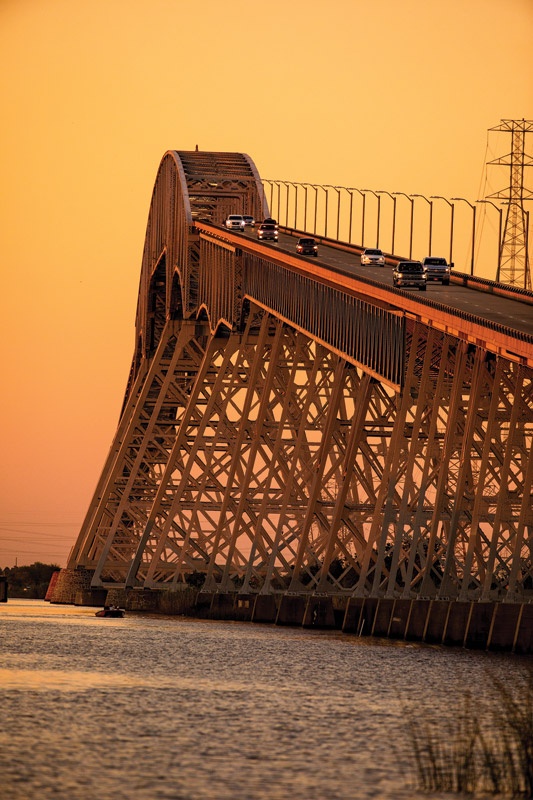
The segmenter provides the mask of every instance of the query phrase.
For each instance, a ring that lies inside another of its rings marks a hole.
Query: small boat
[[[125,616],[125,609],[113,605],[109,606],[106,606],[101,610],[95,613],[95,616],[99,617],[116,618],[121,618]]]

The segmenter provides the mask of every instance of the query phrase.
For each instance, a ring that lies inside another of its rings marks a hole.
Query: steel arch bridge
[[[252,160],[244,154],[168,151],[162,159],[152,195],[141,272],[136,321],[136,345],[117,432],[65,572],[89,575],[91,591],[176,590],[197,586],[204,597],[223,596],[265,598],[331,598],[337,611],[349,599],[378,603],[384,601],[528,603],[533,596],[532,524],[533,468],[533,338],[398,292],[386,291],[369,279],[356,280],[220,228],[228,213],[249,213],[260,219],[269,215],[263,185]]]

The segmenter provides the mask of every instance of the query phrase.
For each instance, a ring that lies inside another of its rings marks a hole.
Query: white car
[[[245,227],[245,218],[241,215],[229,215],[226,219],[224,224],[227,229],[232,229],[237,230],[244,231]]]
[[[255,218],[251,215],[243,215],[244,220],[245,222],[245,226],[254,228],[256,223]]]
[[[367,248],[361,253],[360,260],[361,265],[370,265],[385,266],[385,258],[383,253],[380,249],[372,248]]]

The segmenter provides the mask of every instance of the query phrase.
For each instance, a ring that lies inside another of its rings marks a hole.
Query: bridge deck
[[[348,245],[341,247],[334,243],[317,239],[320,243],[318,258],[303,258],[295,253],[295,236],[289,231],[280,231],[279,243],[258,242],[254,232],[239,234],[198,222],[195,226],[206,234],[221,236],[233,245],[294,270],[299,271],[380,305],[405,313],[428,325],[458,336],[513,360],[533,367],[533,295],[529,293],[508,294],[508,287],[499,291],[497,285],[489,281],[473,281],[460,274],[453,275],[449,286],[430,282],[424,295],[414,290],[400,290],[392,286],[391,264],[398,259],[389,258],[389,266],[382,267],[360,266],[359,248]]]

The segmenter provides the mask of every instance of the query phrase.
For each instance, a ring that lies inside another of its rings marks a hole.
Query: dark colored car
[[[426,288],[426,274],[421,261],[401,261],[393,268],[393,285],[399,288],[410,287],[414,287],[425,292]]]
[[[296,251],[300,254],[305,255],[318,256],[318,247],[316,242],[314,238],[300,238],[297,243],[296,247]]]
[[[277,228],[278,226],[278,224],[276,220],[272,218],[266,218],[265,220],[264,218],[263,224],[271,224],[276,226]]]
[[[277,227],[273,224],[269,224],[263,223],[258,227],[257,232],[257,238],[263,240],[271,240],[278,241],[278,231]]]

